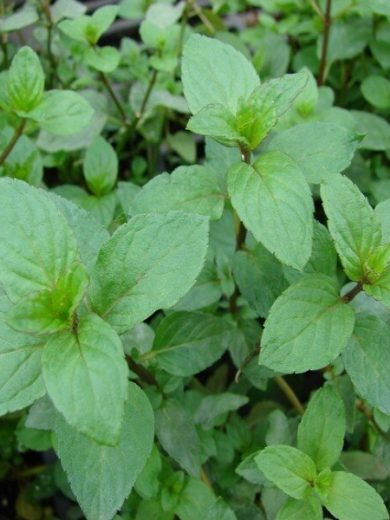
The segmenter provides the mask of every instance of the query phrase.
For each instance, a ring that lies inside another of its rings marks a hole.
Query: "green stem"
[[[150,98],[151,94],[156,82],[157,78],[158,70],[154,69],[151,76],[148,86],[143,99],[141,105],[140,109],[137,115],[136,122],[140,121],[145,111],[148,102]]]
[[[245,242],[246,236],[246,230],[243,224],[239,218],[236,213],[233,214],[238,222],[238,227],[236,237],[236,252],[242,249]],[[232,314],[236,314],[238,312],[238,308],[237,301],[240,295],[239,290],[236,284],[234,291],[229,300],[229,309]],[[240,146],[240,150],[243,162],[247,164],[251,164],[251,151]]]
[[[323,19],[324,27],[323,39],[321,53],[321,58],[319,72],[317,81],[318,87],[324,84],[327,66],[327,62],[329,42],[330,33],[332,21],[331,14],[332,0],[326,0],[326,6],[325,15]]]
[[[124,124],[127,126],[128,124],[126,113],[119,99],[112,88],[108,78],[104,72],[100,72],[100,77],[103,84],[115,105],[119,113]]]
[[[282,376],[275,376],[274,380],[289,401],[301,417],[304,413],[304,408],[302,404],[292,388]]]
[[[342,297],[342,300],[347,303],[351,302],[357,295],[358,294],[362,291],[363,287],[363,283],[359,281],[353,288]]]
[[[19,124],[14,130],[13,136],[7,145],[4,149],[0,156],[0,167],[4,163],[7,158],[16,144],[18,140],[22,134],[25,128],[26,124],[26,119],[22,119]]]

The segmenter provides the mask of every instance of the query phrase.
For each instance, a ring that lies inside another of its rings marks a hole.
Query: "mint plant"
[[[25,519],[150,520],[360,520],[389,518],[390,344],[390,193],[387,55],[390,12],[382,2],[273,0],[153,2],[124,1],[89,11],[78,1],[33,0],[18,10],[0,3],[0,449],[0,516]],[[114,39],[118,20],[137,24],[137,34]],[[18,47],[15,33],[32,28],[28,44]],[[238,32],[227,25],[240,22]]]

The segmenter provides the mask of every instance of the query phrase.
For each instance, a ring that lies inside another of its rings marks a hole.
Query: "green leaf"
[[[303,500],[297,500],[290,498],[286,501],[284,505],[279,511],[277,515],[275,520],[323,520],[322,508],[319,500],[315,497],[308,497]]]
[[[0,228],[0,282],[13,302],[35,292],[53,289],[59,281],[71,271],[73,265],[79,261],[76,240],[65,219],[51,199],[44,191],[36,189],[21,181],[2,178],[0,182],[0,219],[2,224]]]
[[[117,179],[118,171],[118,159],[114,149],[103,137],[98,136],[87,149],[83,165],[84,174],[88,187],[92,193],[99,197],[110,192],[114,187]]]
[[[252,166],[243,163],[231,168],[228,174],[228,190],[234,207],[245,226],[254,236],[261,243],[282,262],[298,269],[302,269],[310,257],[312,243],[313,221],[312,217],[313,205],[310,190],[299,167],[285,154],[275,151],[261,155]]]
[[[281,445],[273,445],[265,448],[258,454],[255,460],[259,468],[269,481],[270,481],[292,498],[301,499],[308,495],[316,476],[316,470],[315,465],[311,458],[297,449],[289,446]]]
[[[45,393],[45,388],[43,380],[41,376],[41,355],[44,344],[44,340],[18,332],[8,326],[5,320],[5,316],[11,307],[11,303],[3,291],[0,288],[0,406],[0,415],[1,415],[22,409],[29,405]]]
[[[86,290],[88,283],[88,277],[83,264],[76,264],[69,273],[62,278],[58,279],[55,287],[49,290],[47,289],[27,296],[15,304],[7,315],[7,321],[11,327],[20,331],[33,334],[44,334],[51,333],[71,327],[74,312],[82,299]]]
[[[13,109],[21,114],[30,112],[39,105],[42,99],[44,91],[44,73],[39,59],[36,53],[29,47],[25,46],[20,49],[13,59],[7,77],[7,83],[9,100]]]
[[[249,149],[250,144],[244,136],[242,136],[236,127],[237,122],[233,113],[221,104],[211,104],[204,107],[191,117],[186,128],[195,133],[211,137],[221,143],[227,146],[234,146],[241,145]]]
[[[118,6],[108,5],[100,8],[95,11],[92,16],[83,15],[73,20],[63,20],[58,26],[62,32],[71,38],[83,43],[91,44],[92,46],[96,44],[103,33],[111,26],[115,19],[118,12]]]
[[[314,461],[318,470],[319,471],[332,466],[337,462],[342,451],[346,426],[344,407],[343,401],[335,389],[331,386],[327,385],[318,390],[311,399],[298,428],[298,449],[308,454]]]
[[[205,514],[203,520],[237,520],[237,517],[230,507],[219,497],[210,507],[206,509]]]
[[[249,400],[248,397],[230,392],[224,392],[213,395],[209,395],[203,398],[199,406],[195,411],[194,420],[195,424],[201,424],[203,428],[210,429],[224,423],[226,419],[226,415],[228,412],[232,412],[247,404]]]
[[[322,274],[314,274],[304,276],[290,286],[275,302],[266,321],[262,339],[262,346],[260,354],[260,364],[279,372],[285,373],[302,372],[319,369],[330,363],[341,353],[352,333],[355,319],[353,309],[344,302],[339,295],[338,284],[332,279]]]
[[[155,412],[156,428],[156,434],[159,441],[164,450],[189,474],[198,477],[200,472],[201,457],[199,437],[194,425],[190,414],[186,408],[179,402],[173,399],[169,399]]]
[[[377,151],[384,151],[390,149],[390,124],[383,118],[369,112],[351,110],[350,113],[354,118],[356,122],[356,129],[358,133],[365,136],[360,144],[360,148]]]
[[[303,271],[299,271],[287,266],[283,266],[284,275],[290,283],[292,283],[304,274],[317,273],[325,274],[331,277],[335,275],[337,267],[337,255],[333,241],[327,228],[314,219],[312,253]]]
[[[390,383],[387,373],[387,368],[390,361],[390,347],[389,326],[379,318],[375,316],[359,316],[356,321],[354,332],[346,348],[343,353],[343,361],[346,369],[358,393],[371,404],[380,410],[385,413],[390,414]]]
[[[4,175],[13,178],[25,181],[34,186],[39,186],[41,183],[43,175],[43,168],[42,159],[36,146],[32,140],[25,135],[21,135],[11,152],[4,163]],[[8,140],[11,139],[11,133]]]
[[[387,510],[380,495],[371,486],[361,479],[352,474],[340,471],[331,474],[329,483],[327,489],[321,495],[321,500],[323,504],[329,511],[333,515],[340,520],[367,520],[368,517],[371,520],[384,520],[389,518]]]
[[[175,512],[181,520],[198,520],[204,517],[205,513],[215,502],[215,496],[211,489],[203,482],[197,479],[190,478],[186,486],[180,495],[179,503],[175,510]]]
[[[20,9],[5,17],[0,20],[0,32],[4,33],[18,30],[28,26],[36,22],[39,18],[37,11],[34,6],[26,4]]]
[[[214,175],[207,167],[195,165],[193,166],[183,166],[176,168],[172,174],[163,173],[157,176],[146,184],[139,193],[135,197],[131,206],[131,215],[142,213],[167,213],[172,210],[177,210],[207,216],[217,221],[222,215],[224,204],[224,195],[221,193]]]
[[[56,135],[65,136],[76,133],[86,127],[90,122],[94,112],[91,106],[86,99],[78,93],[67,90],[52,90],[44,94],[42,101],[27,115],[32,119],[38,123],[41,129]]]
[[[390,242],[390,198],[379,203],[375,208],[375,213],[379,221],[381,226],[382,236],[382,244],[386,244]]]
[[[390,108],[390,81],[382,76],[373,76],[375,75],[365,78],[361,85],[361,89],[364,97],[370,104],[379,109],[386,110]]]
[[[135,490],[144,500],[150,499],[157,495],[160,486],[159,477],[162,467],[162,460],[158,449],[156,445],[153,445],[152,451],[142,471],[135,482]]]
[[[331,175],[335,175],[345,170],[351,162],[355,151],[358,145],[358,141],[353,134],[345,128],[336,124],[319,122],[312,122],[300,124],[275,134],[270,139],[265,145],[265,151],[276,150],[286,154],[299,165],[309,183],[319,183],[327,180]]]
[[[57,440],[57,445],[56,449],[73,491],[85,515],[88,520],[111,520],[131,491],[136,479],[141,472],[151,452],[153,441],[154,427],[153,410],[144,392],[135,383],[129,383],[123,424],[120,435],[119,443],[114,447],[105,446],[97,443],[73,429],[58,415],[55,431]]]
[[[118,66],[120,61],[120,54],[118,50],[114,47],[108,46],[102,47],[89,47],[84,55],[84,58],[87,64],[93,68],[99,71],[107,73],[113,72]]]
[[[158,309],[171,307],[191,288],[203,266],[208,242],[208,223],[205,217],[177,212],[171,212],[165,215],[151,214],[137,216],[119,228],[103,247],[99,255],[91,285],[90,296],[93,308],[121,334],[145,319]]]
[[[281,265],[272,254],[271,254],[259,243],[253,250],[237,251],[234,257],[233,264],[234,278],[242,295],[248,302],[257,315],[266,318],[272,305],[278,296],[287,288],[288,284],[283,274],[283,270]]]
[[[171,374],[184,377],[193,375],[205,369],[219,359],[228,347],[234,328],[230,323],[222,318],[207,314],[183,312],[178,312],[167,315],[160,323],[157,329],[153,349],[146,357],[155,359],[161,368]]]
[[[328,221],[329,230],[335,242],[336,248],[346,273],[350,279],[355,281],[363,280],[366,275],[365,261],[381,243],[381,228],[373,210],[364,196],[357,187],[345,176],[335,176],[321,186],[321,195]]]
[[[120,434],[127,388],[127,368],[120,339],[109,325],[95,315],[91,314],[80,319],[76,332],[68,331],[57,333],[50,338],[45,348],[42,359],[43,374],[48,392],[55,406],[64,416],[68,423],[79,431],[99,442],[113,446],[118,440]]]
[[[208,104],[220,104],[235,113],[241,98],[246,99],[260,83],[259,77],[250,62],[238,51],[232,47],[217,40],[198,35],[192,35],[185,44],[182,63],[182,78],[185,96],[192,113],[196,113]]]
[[[247,99],[241,98],[236,115],[235,129],[243,137],[248,144],[249,149],[254,150],[276,124],[281,116],[288,110],[297,96],[301,93],[308,81],[309,77],[307,69],[295,74],[288,74],[281,77],[269,81],[257,87]]]
[[[104,242],[108,240],[109,236],[108,232],[85,211],[69,201],[50,192],[50,197],[64,216],[76,239],[82,262],[85,266],[89,274],[92,272],[95,263],[99,252]]]

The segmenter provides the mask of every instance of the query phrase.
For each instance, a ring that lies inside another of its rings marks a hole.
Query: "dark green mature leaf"
[[[361,85],[361,89],[364,97],[370,104],[377,108],[385,110],[390,108],[390,81],[382,76],[373,76],[375,75],[365,78]]]
[[[366,262],[370,256],[381,243],[381,228],[378,220],[367,200],[357,187],[347,177],[337,176],[329,180],[321,186],[321,195],[328,220],[328,227],[335,242],[336,248],[346,273],[354,281],[363,280],[366,275]]]
[[[266,478],[287,494],[293,498],[300,499],[304,498],[315,479],[316,475],[316,470],[314,462],[309,456],[295,448],[283,445],[273,445],[265,448],[257,455],[255,460],[259,468]]]
[[[226,413],[234,411],[248,403],[248,397],[230,392],[224,392],[222,393],[208,396],[203,398],[199,406],[195,412],[194,421],[196,424],[200,424],[207,429],[219,424],[220,420],[224,418]]]
[[[275,302],[266,321],[262,339],[262,345],[259,362],[264,365],[276,371],[287,373],[300,372],[322,368],[331,362],[341,353],[352,333],[355,319],[353,309],[343,301],[339,295],[338,284],[333,279],[321,274],[305,275],[290,286]]]
[[[316,392],[311,399],[299,426],[298,431],[298,448],[309,455],[314,461],[318,470],[319,471],[332,466],[336,463],[342,450],[346,428],[344,404],[336,390],[332,386],[327,385]]]
[[[7,325],[5,317],[11,306],[11,304],[4,292],[0,288],[0,416],[23,408],[29,405],[45,393],[45,388],[43,380],[41,376],[41,355],[45,340],[41,338],[37,338],[16,331]]]
[[[358,143],[353,134],[344,127],[331,123],[311,122],[297,125],[281,132],[276,133],[265,145],[265,150],[277,150],[285,153],[299,165],[309,183],[319,183],[327,180],[330,176],[335,175],[345,170],[351,162]]]
[[[42,99],[44,90],[44,73],[41,64],[37,55],[30,47],[25,46],[20,49],[12,61],[11,66],[8,72],[7,80],[8,94],[11,106],[14,110],[21,113],[28,113],[40,104]]]
[[[153,349],[145,358],[155,358],[159,366],[171,374],[184,377],[198,373],[211,365],[220,358],[227,348],[231,339],[234,328],[228,321],[216,316],[198,313],[176,312],[169,315],[161,321],[157,329]]]
[[[54,404],[71,426],[100,443],[113,445],[118,441],[122,424],[127,388],[127,368],[120,340],[113,329],[96,315],[90,314],[80,319],[76,332],[66,331],[52,335],[45,348],[42,359],[43,374],[48,392]]]
[[[371,486],[361,479],[350,473],[338,471],[331,474],[329,480],[327,489],[321,495],[321,500],[323,504],[334,516],[340,520],[367,520],[367,518],[374,520],[384,520],[389,518],[387,510],[380,495]]]
[[[218,220],[222,215],[224,204],[224,197],[219,188],[214,174],[207,167],[194,165],[195,166],[182,166],[177,168],[170,174],[164,173],[157,176],[146,184],[133,200],[130,211],[132,215],[142,213],[167,213],[172,210],[178,210],[207,216],[211,219]]]
[[[124,419],[120,435],[119,443],[113,447],[106,446],[97,443],[73,429],[58,415],[55,431],[57,440],[57,451],[70,483],[72,490],[88,520],[111,520],[129,494],[136,479],[141,472],[151,452],[153,441],[154,420],[151,406],[144,392],[135,383],[129,383]]]
[[[387,373],[387,369],[390,362],[390,343],[389,326],[379,318],[375,316],[359,316],[356,321],[354,332],[346,348],[343,353],[343,361],[346,369],[358,393],[371,404],[385,413],[390,414],[390,382]]]
[[[190,413],[183,406],[180,402],[173,399],[169,399],[163,403],[162,407],[157,410],[155,415],[156,425],[156,434],[159,441],[164,450],[184,469],[191,475],[198,477],[200,473],[201,458],[200,443],[199,437],[192,420]]]
[[[228,190],[234,207],[245,226],[253,235],[260,242],[282,262],[298,269],[302,269],[310,257],[312,243],[313,221],[312,217],[313,207],[310,190],[299,167],[286,155],[280,152],[273,151],[261,156],[254,162],[253,166],[243,163],[231,168],[228,175]]]
[[[0,282],[6,291],[11,300],[15,301],[34,292],[45,290],[52,290],[60,279],[67,275],[78,260],[78,254],[76,240],[67,223],[65,218],[49,196],[43,191],[32,187],[23,182],[4,178],[0,180],[0,219],[2,224],[0,228]]]
[[[91,285],[91,300],[93,308],[121,334],[145,319],[158,309],[171,307],[191,288],[204,263],[208,240],[208,222],[205,217],[178,212],[171,212],[165,215],[151,214],[135,216],[126,224],[120,227],[103,247],[98,258]]]
[[[208,104],[220,104],[235,113],[241,98],[247,98],[260,83],[259,77],[250,62],[238,51],[232,47],[217,40],[198,35],[191,35],[184,48],[182,67],[182,78],[185,96],[192,113],[196,113]]]
[[[288,284],[283,274],[283,270],[281,265],[272,254],[270,254],[260,243],[252,250],[238,251],[235,255],[233,265],[233,269],[234,277],[241,293],[258,315],[265,318],[276,298],[287,288]]]

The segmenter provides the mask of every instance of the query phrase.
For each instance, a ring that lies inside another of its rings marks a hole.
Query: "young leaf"
[[[42,100],[34,109],[29,112],[28,117],[32,119],[38,123],[41,129],[55,135],[65,136],[77,133],[88,125],[92,118],[94,111],[88,101],[78,93],[68,90],[51,90],[45,94]]]
[[[36,53],[29,47],[25,46],[20,49],[13,59],[8,73],[7,80],[8,94],[11,106],[14,110],[21,113],[28,113],[39,105],[43,96],[44,88],[44,73],[39,59]]]
[[[229,45],[223,43],[218,40],[198,35],[192,35],[185,44],[182,63],[182,78],[185,96],[191,111],[194,115],[207,105],[214,104],[220,104],[235,114],[241,97],[246,99],[260,83],[259,77],[250,62],[238,51]]]
[[[84,58],[87,64],[93,68],[99,71],[107,73],[113,72],[118,66],[120,61],[120,52],[114,47],[109,46],[99,47],[89,47],[84,55]]]
[[[88,187],[93,194],[99,197],[112,191],[116,183],[118,172],[118,158],[114,149],[103,137],[98,136],[87,149],[83,165],[84,174]]]
[[[343,353],[343,360],[346,370],[359,394],[371,404],[386,414],[390,414],[390,383],[387,371],[390,361],[390,345],[389,326],[379,318],[375,316],[359,316],[356,321],[353,334],[346,348]]]
[[[275,520],[323,520],[322,508],[318,498],[310,496],[302,500],[297,500],[290,498],[288,499],[278,513]]]
[[[340,471],[331,473],[328,485],[324,492],[320,493],[321,500],[324,506],[339,520],[367,520],[368,517],[371,520],[384,520],[389,518],[387,510],[380,495],[371,486],[361,479],[352,474]]]
[[[321,195],[328,220],[328,227],[335,242],[336,248],[346,273],[350,279],[355,281],[364,280],[366,273],[365,263],[368,258],[381,243],[381,228],[373,210],[364,196],[354,184],[347,178],[343,176],[334,176],[321,186]]]
[[[316,471],[315,464],[309,456],[295,448],[283,445],[275,445],[264,448],[255,458],[258,467],[265,476],[270,481],[292,498],[301,499],[306,496],[316,477]]]
[[[172,210],[180,210],[189,213],[194,213],[210,217],[210,219],[217,220],[222,216],[224,204],[224,197],[219,188],[215,176],[207,167],[194,165],[195,166],[182,166],[177,168],[170,174],[164,173],[157,176],[146,184],[139,193],[135,197],[131,206],[131,215],[142,213],[167,213]]]
[[[264,147],[265,151],[277,150],[286,154],[299,165],[309,183],[318,183],[326,181],[330,176],[335,175],[345,170],[351,162],[358,143],[353,134],[345,128],[336,124],[319,122],[312,122],[296,125],[289,129],[273,134]]]
[[[310,190],[299,167],[283,153],[277,152],[270,152],[259,157],[252,166],[243,163],[232,167],[228,174],[228,190],[234,207],[245,226],[254,236],[259,241],[282,262],[298,269],[302,269],[310,257],[312,243],[313,223],[312,217],[313,205]]]
[[[121,429],[119,442],[115,447],[104,446],[79,433],[65,422],[62,417],[58,414],[55,430],[57,441],[57,451],[62,465],[68,477],[72,489],[85,515],[88,520],[111,520],[131,491],[136,479],[141,472],[151,452],[153,443],[154,425],[153,410],[144,392],[135,383],[128,383],[127,399],[123,424]]]
[[[76,331],[64,331],[51,336],[45,348],[42,358],[43,375],[49,395],[57,409],[62,413],[69,424],[79,431],[98,442],[109,445],[115,445],[118,441],[122,425],[124,404],[127,390],[127,368],[120,340],[113,329],[96,315],[91,314],[81,318]]]
[[[0,388],[0,416],[23,408],[29,405],[45,393],[45,388],[41,373],[41,355],[45,340],[40,338],[36,338],[16,331],[7,325],[5,320],[5,316],[11,307],[11,303],[3,291],[0,288],[0,379],[1,383]]]
[[[157,329],[153,349],[146,358],[154,357],[161,368],[174,375],[185,377],[198,373],[211,365],[220,358],[227,348],[231,339],[234,328],[228,321],[216,316],[198,313],[179,312],[170,314],[161,321]]]
[[[323,387],[315,393],[311,399],[298,428],[298,449],[306,453],[312,458],[316,465],[318,471],[332,466],[337,462],[342,450],[346,428],[344,404],[336,390],[332,386],[328,385]]]
[[[281,116],[288,110],[297,96],[304,88],[308,80],[308,73],[306,70],[296,74],[288,74],[264,83],[255,89],[247,99],[241,98],[236,115],[235,128],[238,133],[245,138],[250,150],[254,150],[267,135],[276,124]]]
[[[145,319],[158,309],[171,307],[191,288],[204,263],[208,240],[208,222],[205,217],[178,212],[171,212],[165,215],[151,214],[137,216],[119,228],[101,250],[97,262],[91,285],[91,302],[94,309],[120,333],[124,332]]]
[[[48,195],[43,191],[32,187],[21,181],[2,178],[0,182],[0,282],[12,301],[16,301],[34,292],[45,290],[52,290],[60,279],[67,275],[78,260],[78,254],[76,240],[64,217]]]
[[[14,329],[28,333],[47,334],[70,327],[73,315],[85,292],[89,280],[85,269],[82,264],[76,264],[69,273],[62,278],[58,279],[56,286],[50,290],[45,290],[29,295],[16,303],[10,310],[7,315],[7,321]]]
[[[330,363],[341,353],[352,333],[355,319],[353,309],[340,298],[337,284],[333,279],[321,274],[305,275],[294,283],[275,301],[265,324],[259,361],[262,364],[276,371],[284,373],[302,372],[319,369]]]

